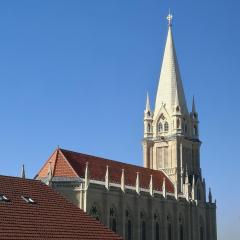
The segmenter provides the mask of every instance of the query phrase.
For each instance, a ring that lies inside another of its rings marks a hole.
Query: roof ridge
[[[60,148],[61,153],[63,151],[64,151],[75,154],[83,155],[88,157],[92,157],[103,160],[112,162],[121,164],[121,165],[132,166],[132,167],[141,169],[145,171],[149,171],[151,172],[158,173],[160,172],[165,175],[165,177],[171,181],[172,184],[172,181],[171,180],[164,171],[160,169],[158,170],[147,168],[146,168],[142,166],[132,164],[118,161],[117,160],[107,159],[109,158],[99,157],[97,156],[84,153],[82,153],[66,149],[64,149]],[[65,155],[64,157],[66,158]],[[69,164],[72,166],[70,163]],[[110,168],[111,170],[111,165]]]
[[[36,182],[34,181],[39,181],[39,180],[28,178],[23,179],[22,177],[17,176],[13,176],[0,174],[0,179],[1,177],[8,178],[12,178],[24,181],[31,181]]]
[[[148,168],[146,168],[142,166],[132,164],[123,162],[116,160],[114,160],[102,157],[97,156],[84,153],[82,153],[70,150],[65,149],[61,149],[59,150],[67,151],[67,152],[76,154],[83,155],[90,157],[92,157],[100,159],[107,161],[109,161],[121,164],[135,167],[140,168],[146,170],[159,172],[160,171],[164,173],[162,170],[156,170]]]

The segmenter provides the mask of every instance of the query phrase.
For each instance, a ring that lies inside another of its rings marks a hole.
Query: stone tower
[[[198,119],[198,114],[196,110],[194,98],[193,99],[191,112],[189,113],[186,101],[175,49],[172,32],[172,15],[169,14],[167,18],[168,20],[168,32],[161,70],[154,111],[151,111],[148,94],[147,99],[146,108],[144,112],[144,128],[143,151],[144,167],[158,170],[159,169],[163,170],[172,180],[176,188],[178,193],[183,192],[191,192],[188,186],[195,185],[197,180],[201,182],[202,195],[205,195],[204,182],[201,177],[200,158],[200,149],[201,141],[199,140]]]

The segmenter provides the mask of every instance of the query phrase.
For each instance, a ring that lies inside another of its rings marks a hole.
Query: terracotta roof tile
[[[0,238],[5,240],[12,239],[16,240],[21,239],[27,240],[30,239],[43,239],[47,240],[62,239],[74,240],[79,239],[83,240],[87,239],[94,240],[105,240],[109,239],[116,240],[121,238],[109,230],[97,221],[86,214],[81,210],[69,202],[63,197],[50,188],[39,181],[35,180],[26,180],[19,178],[3,176],[0,176],[0,193],[8,197],[11,201],[5,202],[0,201]],[[30,196],[36,203],[32,204],[26,203],[20,196]]]
[[[174,188],[173,184],[167,176],[160,170],[154,170],[120,162],[106,159],[98,157],[75,152],[63,149],[56,150],[59,154],[56,155],[58,159],[57,160],[55,166],[58,170],[57,175],[53,176],[65,176],[65,172],[70,171],[61,166],[61,170],[57,165],[59,164],[63,165],[62,161],[68,162],[71,166],[66,166],[66,162],[65,164],[66,168],[74,169],[74,171],[78,176],[83,178],[87,161],[89,165],[90,179],[103,181],[105,180],[106,166],[110,166],[109,167],[110,182],[119,183],[120,185],[122,170],[123,168],[125,172],[125,185],[135,186],[136,182],[136,178],[137,172],[139,172],[140,184],[140,188],[149,188],[150,178],[152,174],[153,180],[153,189],[161,191],[164,177],[166,181],[166,188],[168,192],[172,193],[174,192]],[[37,178],[46,177],[41,170],[37,176]],[[76,175],[70,173],[69,177],[75,177]]]

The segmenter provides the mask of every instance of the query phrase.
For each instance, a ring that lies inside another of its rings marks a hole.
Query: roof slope
[[[77,177],[76,176],[83,178],[85,173],[86,163],[88,163],[89,170],[90,174],[90,179],[95,180],[105,181],[106,167],[109,166],[109,172],[110,182],[115,183],[121,183],[121,179],[122,169],[124,169],[125,177],[125,184],[129,186],[135,186],[136,182],[137,171],[139,173],[140,183],[140,188],[149,188],[150,179],[152,174],[153,182],[153,189],[161,191],[164,179],[165,179],[167,193],[168,192],[174,193],[174,188],[173,184],[165,174],[160,170],[154,170],[120,162],[106,159],[89,155],[84,154],[62,149],[56,149],[57,155],[54,152],[52,156],[56,156],[57,159],[50,158],[39,172],[36,178],[40,179],[46,177],[47,175],[45,170],[50,161],[55,162],[55,167],[58,171],[53,170],[53,176],[62,176],[66,177],[66,172],[70,172],[70,170],[67,170],[58,166],[58,164],[62,166],[67,166],[66,161],[68,164],[69,169],[74,170],[74,174],[68,174],[68,177]]]
[[[22,239],[26,240],[31,239],[43,239],[47,240],[62,239],[66,239],[70,240],[77,239],[85,240],[89,239],[94,240],[105,240],[109,239],[116,240],[121,238],[109,230],[97,221],[69,202],[49,187],[37,180],[27,180],[19,178],[3,176],[0,176],[0,193],[4,195],[11,200],[8,202],[4,202],[0,201],[0,233],[1,239],[13,239],[15,240]],[[30,204],[23,200],[20,196],[29,196],[37,203]]]

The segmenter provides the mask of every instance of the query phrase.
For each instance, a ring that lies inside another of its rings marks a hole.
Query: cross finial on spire
[[[169,27],[170,26],[172,26],[172,22],[173,16],[171,13],[170,9],[169,8],[169,13],[167,17]]]

